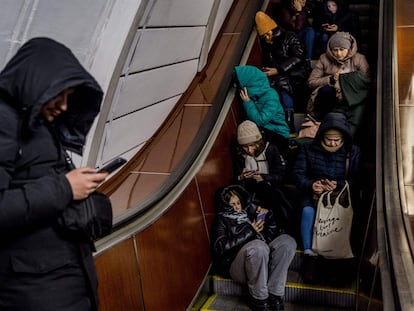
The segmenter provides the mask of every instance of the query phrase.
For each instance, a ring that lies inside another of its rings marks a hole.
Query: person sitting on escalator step
[[[296,251],[296,241],[290,236],[282,231],[272,211],[266,209],[253,203],[250,194],[241,185],[231,185],[217,191],[216,196],[216,215],[212,228],[212,244],[213,266],[222,276],[229,276],[236,282],[247,285],[248,293],[247,303],[253,311],[273,311],[284,310],[283,300],[288,270]]]

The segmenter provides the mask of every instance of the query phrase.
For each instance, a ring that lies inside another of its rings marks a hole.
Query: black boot
[[[269,294],[268,302],[269,304],[269,309],[272,311],[283,311],[284,309],[284,302],[283,297],[271,294]]]
[[[247,298],[247,303],[249,307],[252,311],[270,311],[268,303],[268,299],[262,299],[264,300],[257,299],[253,297],[249,294]]]
[[[318,256],[308,255],[304,255],[304,259],[302,269],[303,269],[302,274],[302,279],[304,283],[313,284],[319,283],[318,282]]]
[[[294,111],[285,111],[285,113],[286,121],[289,127],[291,135],[293,133],[296,133],[294,119]]]

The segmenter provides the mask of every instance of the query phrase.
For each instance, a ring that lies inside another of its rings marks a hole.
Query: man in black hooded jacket
[[[90,245],[63,231],[57,225],[57,220],[62,212],[72,201],[87,198],[106,177],[107,173],[96,173],[95,169],[86,167],[70,170],[65,159],[65,150],[81,153],[88,132],[100,108],[103,94],[97,82],[81,65],[69,49],[56,41],[46,38],[34,38],[25,43],[11,59],[0,74],[0,161],[0,283],[0,310],[73,311],[97,310],[97,279]]]

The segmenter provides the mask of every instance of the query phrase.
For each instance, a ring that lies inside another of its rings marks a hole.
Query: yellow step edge
[[[217,294],[213,294],[213,295],[209,297],[201,308],[200,311],[218,311],[220,310],[213,309],[209,309],[210,305],[214,302],[217,297]]]

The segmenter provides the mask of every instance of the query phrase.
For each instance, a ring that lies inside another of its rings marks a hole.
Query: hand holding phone
[[[119,158],[114,159],[104,166],[96,170],[98,171],[95,172],[99,173],[106,172],[110,174],[111,173],[127,162],[127,160],[121,157],[117,157]]]
[[[253,175],[257,174],[257,170],[247,170],[249,171],[245,171],[243,174],[244,179],[245,178],[249,178],[255,176]]]
[[[260,213],[258,214],[257,214],[256,218],[256,222],[260,221],[261,219],[264,223],[266,215],[265,213]]]
[[[307,113],[309,114],[306,114],[306,117],[312,121],[313,123],[317,123],[318,122],[315,118],[315,116],[314,118],[311,114]]]

